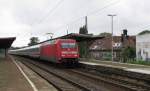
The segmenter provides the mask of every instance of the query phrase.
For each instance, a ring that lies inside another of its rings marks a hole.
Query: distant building
[[[150,33],[146,33],[148,34],[137,35],[136,38],[136,53],[137,59],[141,59],[146,61],[150,61]]]
[[[110,37],[106,37],[101,39],[96,40],[90,45],[89,49],[89,53],[92,58],[101,59],[107,60],[111,60],[111,56],[112,56],[111,52],[112,48],[112,42],[111,42],[112,40],[111,35]],[[114,60],[120,60],[121,56],[121,54],[122,48],[127,47],[131,47],[135,48],[136,46],[135,47],[136,43],[136,39],[135,36],[129,36],[125,38],[124,36],[123,38],[120,36],[115,36],[113,37],[114,41],[113,46],[114,52],[113,56],[114,54]]]

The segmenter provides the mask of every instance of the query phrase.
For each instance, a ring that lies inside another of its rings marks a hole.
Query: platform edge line
[[[38,91],[38,90],[34,84],[24,72],[22,69],[15,60],[11,57],[12,60],[17,67],[20,71],[22,74],[26,79],[29,83],[33,89],[34,91]]]

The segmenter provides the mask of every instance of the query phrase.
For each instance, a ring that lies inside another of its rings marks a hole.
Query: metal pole
[[[112,32],[111,30],[112,34],[112,61],[114,61],[113,48],[113,15],[112,17]]]
[[[85,18],[85,26],[88,31],[88,26],[87,15]]]
[[[67,27],[67,36],[68,34],[68,25]]]
[[[113,15],[109,14],[108,16],[110,16],[112,21],[111,22],[111,29],[112,37],[111,35],[112,39],[112,61],[114,61],[114,57],[113,52],[114,54],[113,50],[114,52],[113,47],[113,17],[117,15]]]
[[[68,34],[68,28],[67,30],[67,36]]]

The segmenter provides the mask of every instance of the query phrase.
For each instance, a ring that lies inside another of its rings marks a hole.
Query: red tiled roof
[[[102,39],[99,39],[94,42],[93,43],[90,47],[91,50],[111,50],[112,46],[112,38],[110,37],[106,37]],[[124,46],[130,46],[135,47],[135,38],[136,40],[135,36],[130,36],[132,37],[128,37],[128,39],[124,39]],[[122,36],[114,36],[113,39],[115,44],[118,44],[118,46],[113,48],[118,49],[122,47],[121,44],[122,46],[121,37]]]

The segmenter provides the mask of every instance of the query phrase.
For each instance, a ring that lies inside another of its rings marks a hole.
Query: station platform
[[[7,58],[0,58],[0,91],[58,91],[55,88],[46,81],[38,76],[37,74],[32,71],[20,62],[16,60],[15,61],[13,57],[8,56]]]
[[[108,61],[104,61],[92,59],[80,58],[79,61],[80,59],[80,63],[83,67],[97,70],[101,72],[107,72],[111,74],[120,74],[125,76],[129,76],[129,77],[141,79],[146,80],[150,82],[150,66],[142,65],[135,64],[123,63]]]
[[[150,76],[150,66],[142,65],[135,64],[123,63],[117,62],[107,61],[103,61],[92,59],[91,60],[87,59],[80,59],[80,63],[82,63],[92,65],[96,65],[110,67],[122,69],[127,71],[131,71],[145,74],[149,74]]]

